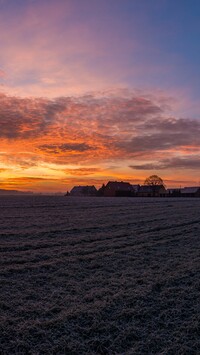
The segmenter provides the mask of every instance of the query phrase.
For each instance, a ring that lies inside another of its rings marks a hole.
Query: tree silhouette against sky
[[[152,175],[147,178],[146,179],[144,183],[144,185],[152,186],[156,186],[161,185],[165,186],[164,182],[163,181],[159,176],[155,175]]]

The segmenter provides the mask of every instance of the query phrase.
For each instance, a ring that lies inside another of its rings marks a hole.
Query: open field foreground
[[[200,354],[200,199],[91,198],[87,199],[46,196],[32,196],[16,197],[0,197],[0,238],[1,266],[0,319],[0,354],[135,354]]]

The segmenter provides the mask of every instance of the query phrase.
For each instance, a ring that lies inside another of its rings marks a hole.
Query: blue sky
[[[199,99],[199,69],[200,46],[199,42],[200,30],[199,20],[200,10],[200,5],[198,1],[146,0],[105,0],[99,1],[95,0],[51,1],[2,1],[1,18],[3,22],[3,30],[8,32],[7,42],[11,48],[18,32],[17,42],[19,46],[17,50],[22,46],[24,50],[29,50],[32,42],[37,46],[37,40],[43,39],[43,46],[50,50],[57,49],[59,57],[61,47],[66,46],[60,58],[60,63],[73,68],[72,61],[76,62],[90,75],[98,80],[100,76],[106,76],[105,85],[102,81],[102,87],[115,85],[128,86],[134,88],[151,88],[169,90],[186,91],[189,96],[195,100]],[[34,84],[37,79],[37,73],[31,60],[23,71],[19,73],[20,78],[13,78],[13,86],[21,86],[27,79]],[[6,70],[7,65],[6,61],[0,61],[2,70]],[[52,41],[48,39],[48,31],[53,32]],[[1,41],[2,49],[5,45],[5,35]],[[41,60],[42,53],[38,52],[38,61]],[[95,85],[91,83],[91,89],[95,89]],[[66,90],[70,92],[70,83]],[[48,70],[52,76],[52,68]],[[55,7],[55,17],[52,15]],[[58,80],[57,86],[62,85]],[[30,17],[30,25],[27,24]],[[73,40],[75,44],[73,49]],[[41,49],[41,43],[38,47]]]

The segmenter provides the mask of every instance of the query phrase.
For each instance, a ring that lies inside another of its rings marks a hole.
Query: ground
[[[0,239],[1,262],[0,325],[0,354],[168,354],[200,354],[200,304],[199,300],[200,284],[200,220],[199,215],[200,199],[174,199],[94,198],[80,202],[72,198],[61,197],[56,200],[58,205],[46,203],[44,208],[36,201],[28,207],[24,206],[11,217],[9,207],[2,209],[4,226]],[[23,217],[26,221],[20,230],[20,221]],[[35,207],[34,218],[30,219],[35,203]],[[15,221],[12,229],[7,226]]]

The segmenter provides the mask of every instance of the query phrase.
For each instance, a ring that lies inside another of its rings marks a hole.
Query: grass
[[[200,284],[200,238],[199,199],[172,199],[168,201],[164,199],[99,199],[86,200],[81,202],[83,208],[75,211],[73,199],[65,200],[59,199],[57,208],[43,209],[37,206],[35,218],[27,218],[20,230],[20,219],[15,234],[9,225],[18,217],[23,219],[23,214],[33,215],[32,209],[18,210],[12,220],[9,210],[4,210],[4,222],[6,216],[11,218],[2,230],[0,241],[1,260],[0,327],[0,354],[170,354],[200,354],[200,304],[199,300]]]

